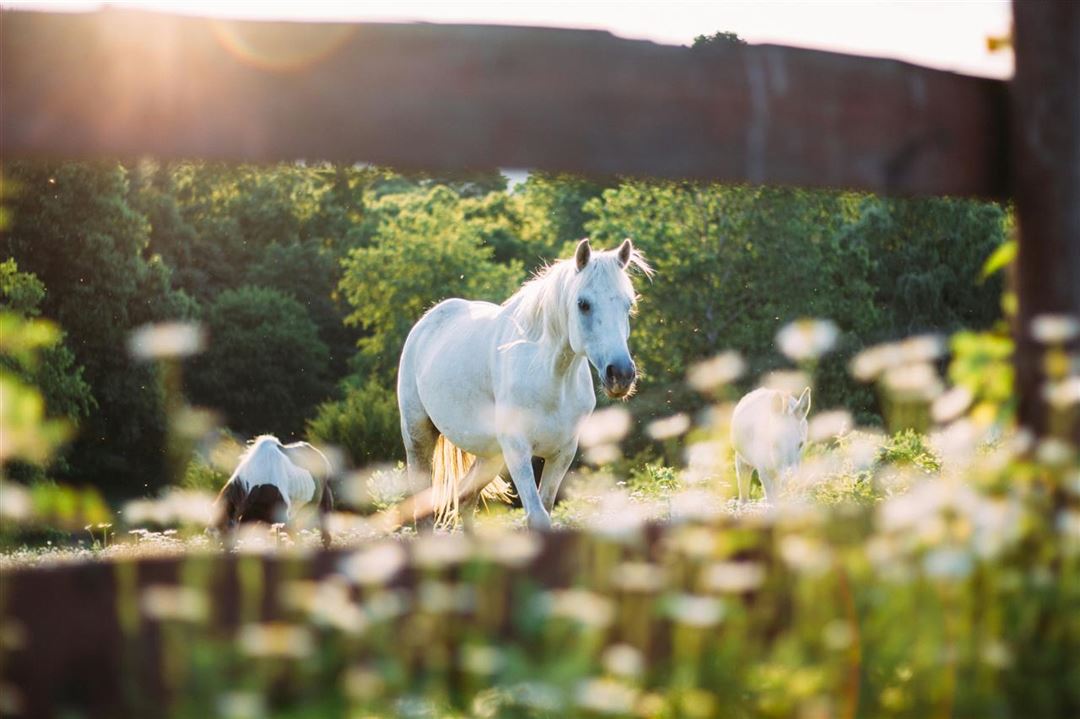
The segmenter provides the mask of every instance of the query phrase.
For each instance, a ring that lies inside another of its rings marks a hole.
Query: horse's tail
[[[456,523],[459,513],[462,488],[462,481],[476,461],[476,456],[460,449],[444,436],[440,434],[436,442],[432,459],[432,506],[436,526],[451,527]],[[480,490],[480,497],[484,502],[493,501],[511,502],[513,497],[512,489],[508,482],[497,475]]]

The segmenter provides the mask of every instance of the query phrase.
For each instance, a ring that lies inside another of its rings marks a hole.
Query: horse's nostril
[[[613,383],[615,380],[616,373],[614,365],[608,364],[605,370],[605,378],[608,383]]]

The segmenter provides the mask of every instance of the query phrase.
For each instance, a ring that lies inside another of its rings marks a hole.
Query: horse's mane
[[[568,305],[577,287],[598,276],[605,276],[609,282],[618,286],[633,304],[637,300],[628,270],[637,270],[649,278],[653,271],[641,254],[634,249],[626,268],[622,267],[615,250],[593,252],[585,269],[578,273],[574,258],[558,260],[542,268],[516,293],[504,302],[522,333],[531,341],[549,340],[558,341],[568,336],[567,318],[571,309]]]

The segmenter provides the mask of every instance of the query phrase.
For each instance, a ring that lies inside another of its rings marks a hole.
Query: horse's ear
[[[805,419],[809,413],[811,401],[811,390],[809,386],[803,391],[798,400],[794,405],[792,409],[792,414],[801,419]]]
[[[618,249],[618,259],[622,268],[626,268],[629,264],[633,253],[633,245],[631,239],[627,237]]]
[[[588,263],[591,257],[591,250],[589,238],[584,238],[578,243],[575,254],[575,259],[577,270],[580,271],[584,269]]]

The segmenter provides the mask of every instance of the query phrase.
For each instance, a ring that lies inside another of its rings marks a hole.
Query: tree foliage
[[[503,266],[494,262],[492,249],[484,243],[482,224],[465,216],[460,198],[447,188],[437,187],[429,191],[383,197],[374,207],[380,219],[375,242],[371,246],[354,249],[346,259],[340,290],[353,309],[344,321],[363,328],[368,334],[359,341],[361,366],[390,386],[395,375],[398,355],[410,328],[426,310],[442,299],[455,296],[500,301],[514,292],[522,278],[521,264],[515,261]]]
[[[510,192],[499,173],[399,174],[379,168],[297,163],[272,166],[140,162],[129,169],[109,163],[14,164],[4,170],[21,192],[12,199],[2,249],[19,263],[3,275],[7,303],[38,310],[64,327],[71,360],[57,357],[55,375],[38,377],[56,412],[83,419],[71,462],[71,476],[127,495],[150,487],[162,477],[163,402],[156,368],[132,362],[123,350],[128,332],[142,323],[170,318],[201,319],[211,332],[208,352],[191,362],[190,388],[195,400],[223,411],[234,431],[309,435],[343,445],[357,463],[401,455],[393,393],[398,357],[407,332],[428,308],[450,296],[502,301],[537,267],[567,253],[583,235],[608,248],[630,236],[658,271],[652,282],[638,282],[641,301],[630,342],[643,374],[640,395],[628,406],[643,420],[701,406],[683,380],[690,365],[725,348],[738,349],[749,361],[748,383],[786,363],[774,346],[777,329],[806,315],[832,319],[842,330],[840,346],[817,369],[817,407],[846,406],[865,420],[876,411],[872,394],[847,378],[846,358],[870,343],[918,332],[985,328],[999,316],[1000,279],[979,280],[979,266],[1009,232],[1007,213],[995,205],[956,200],[893,200],[852,193],[577,178],[536,172]],[[737,43],[739,39],[722,33],[697,39],[698,49]]]
[[[310,411],[331,391],[326,376],[328,352],[303,306],[295,300],[269,288],[246,286],[222,292],[209,307],[204,320],[210,337],[209,348],[191,363],[189,384],[193,398],[199,403],[218,408],[224,412],[229,426],[248,435],[274,433],[283,436],[298,436]]]
[[[96,405],[91,389],[85,380],[83,368],[76,363],[75,356],[65,342],[65,336],[61,330],[53,341],[40,348],[33,362],[21,362],[16,355],[0,359],[8,369],[21,375],[24,381],[37,387],[42,393],[49,414],[63,417],[75,424],[87,417]],[[14,259],[0,262],[0,309],[24,319],[38,318],[46,292],[44,284],[33,274],[20,272]]]
[[[400,434],[400,423],[396,395],[394,388],[383,385],[375,377],[358,386],[348,385],[343,399],[325,403],[319,406],[316,415],[308,424],[307,433],[312,439],[324,444],[338,447],[343,450],[352,466],[364,466],[377,462],[398,458],[402,453]]]
[[[681,383],[689,366],[723,349],[736,348],[747,357],[752,377],[779,366],[782,361],[774,347],[774,335],[784,324],[803,316],[829,317],[846,332],[848,348],[858,347],[882,320],[870,281],[872,249],[847,237],[842,230],[857,208],[851,196],[780,188],[712,187],[628,182],[587,207],[596,218],[587,225],[591,235],[605,247],[630,236],[657,270],[653,281],[640,284],[640,312],[632,334],[632,345],[649,388],[666,390]],[[825,398],[832,403],[857,390],[846,384],[845,374],[835,358],[820,374]]]
[[[16,259],[21,269],[37,276],[49,290],[41,305],[41,313],[65,328],[68,343],[99,406],[84,422],[72,452],[67,479],[129,494],[160,481],[164,423],[155,367],[134,362],[124,351],[128,331],[141,323],[194,315],[197,307],[187,295],[172,288],[169,268],[160,258],[146,255],[150,227],[145,216],[130,206],[127,172],[120,166],[108,163],[13,163],[5,169],[21,190],[11,201],[12,223],[2,242],[7,255]]]

